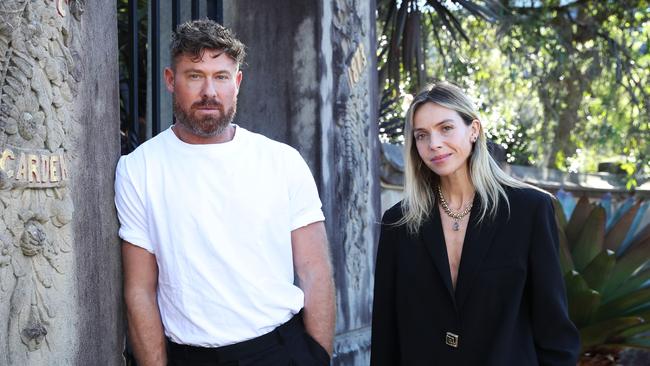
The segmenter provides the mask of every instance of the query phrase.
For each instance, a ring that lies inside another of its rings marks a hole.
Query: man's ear
[[[170,67],[166,67],[164,70],[164,78],[166,86],[168,91],[172,93],[174,92],[174,82],[175,84],[174,76],[174,72]]]
[[[236,75],[236,79],[237,93],[238,93],[242,79],[243,79],[243,75],[241,70],[239,70]]]

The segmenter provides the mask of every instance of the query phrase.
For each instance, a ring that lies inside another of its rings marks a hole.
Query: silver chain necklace
[[[444,197],[441,188],[438,184],[437,190],[440,201],[440,205],[442,206],[444,212],[450,217],[454,219],[454,223],[452,225],[452,229],[455,231],[459,231],[460,227],[459,220],[463,219],[467,215],[471,212],[473,204],[472,200],[463,211],[459,212],[453,212],[449,207],[447,202]]]

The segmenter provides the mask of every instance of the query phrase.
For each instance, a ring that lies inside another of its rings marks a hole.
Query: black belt
[[[302,318],[302,311],[288,321],[266,334],[252,339],[229,345],[214,348],[177,344],[168,339],[167,345],[169,353],[172,358],[179,356],[186,359],[223,361],[236,360],[281,344],[288,334],[304,329]]]

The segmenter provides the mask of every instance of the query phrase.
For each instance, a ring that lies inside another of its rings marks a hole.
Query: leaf
[[[47,263],[45,259],[38,256],[34,256],[33,262],[34,264],[33,268],[37,278],[40,283],[46,288],[52,287],[53,283],[53,279],[50,267]]]
[[[645,321],[650,322],[650,304],[648,305],[646,305],[638,309],[635,309],[635,316],[637,316],[642,317]]]
[[[650,301],[650,288],[645,288],[628,294],[627,294],[619,298],[603,304],[598,310],[595,316],[597,320],[602,320],[609,319],[626,315],[632,315],[636,312],[642,311],[638,307],[643,305]]]
[[[554,207],[554,211],[556,216],[556,222],[558,227],[561,228],[566,228],[567,222],[567,221],[562,205],[559,200],[560,199],[553,199],[552,202]]]
[[[615,334],[616,337],[630,338],[646,332],[650,331],[650,322],[648,322],[643,319],[645,322],[642,323],[637,325],[632,326],[620,332]]]
[[[469,43],[469,39],[467,36],[462,30],[457,28],[455,17],[442,5],[438,1],[434,0],[432,1],[430,0],[426,2],[432,6],[435,10],[440,19],[443,23],[446,29],[449,31],[452,38],[457,41],[456,35],[456,31],[460,31],[462,37]],[[450,20],[455,21],[454,25],[450,24]]]
[[[0,295],[4,295],[2,293],[6,292],[11,288],[13,288],[13,283],[15,280],[13,274],[14,273],[11,273],[10,267],[5,265],[6,266],[0,266]]]
[[[634,245],[633,242],[638,242],[644,240],[644,238],[650,238],[650,223],[645,222],[645,226],[638,230],[638,226],[641,225],[642,221],[645,217],[646,212],[650,206],[650,202],[643,202],[641,206],[628,231],[628,234],[619,248],[618,252],[619,254],[625,252],[629,247]]]
[[[559,249],[559,257],[561,269],[563,275],[570,271],[575,269],[574,265],[569,248],[569,244],[564,229],[566,226],[566,218],[560,202],[558,199],[553,199],[552,201],[554,208],[556,223],[558,229]]]
[[[607,225],[607,229],[609,230],[611,226],[612,225],[620,219],[633,205],[635,201],[634,197],[628,197],[628,198],[623,201],[623,202],[619,204],[618,209],[609,217]]]
[[[582,273],[583,277],[591,289],[593,289],[600,293],[601,293],[604,286],[611,273],[612,270],[616,262],[615,254],[613,251],[605,249],[590,262]]]
[[[21,85],[26,85],[29,83],[27,75],[24,74],[19,68],[15,66],[11,66],[8,70],[9,71],[8,73],[17,79]]]
[[[594,259],[602,249],[605,231],[605,210],[601,207],[595,207],[591,212],[586,220],[580,233],[579,237],[572,250],[573,259],[576,269],[580,270],[586,267],[590,261]]]
[[[630,227],[633,221],[636,216],[638,210],[641,202],[639,201],[635,204],[621,216],[619,220],[615,222],[611,228],[608,231],[605,237],[604,246],[605,249],[609,249],[615,251],[620,247],[628,233]]]
[[[55,118],[52,114],[52,99],[53,95],[52,86],[50,82],[44,72],[37,63],[33,68],[33,75],[31,81],[31,89],[35,92],[40,106],[47,116],[49,120],[49,118]]]
[[[580,274],[574,271],[573,271],[565,275],[565,279],[569,308],[569,315],[573,322],[578,326],[588,324],[600,302],[600,294],[589,288],[587,284]]]
[[[39,309],[41,317],[46,314],[48,317],[52,318],[56,316],[57,309],[52,306],[53,302],[50,295],[52,293],[46,290],[44,291],[39,290],[39,288],[35,288],[36,299],[39,304]],[[42,310],[45,310],[45,314],[42,313]]]
[[[423,85],[425,82],[425,73],[426,68],[425,61],[424,50],[426,46],[425,42],[426,38],[426,34],[423,38],[422,25],[424,22],[422,14],[419,11],[417,14],[417,24],[416,39],[414,43],[415,64],[416,68],[415,72],[417,76],[417,85]]]
[[[25,84],[21,83],[18,79],[8,75],[5,80],[13,89],[19,92],[19,94],[23,94],[25,90]]]
[[[420,11],[416,9],[408,13],[408,16],[406,20],[405,30],[403,39],[402,56],[404,67],[411,74],[419,68],[417,61],[414,56],[416,56],[419,47],[420,21]]]
[[[596,345],[604,343],[610,336],[633,326],[643,323],[643,319],[638,317],[617,317],[617,318],[606,320],[580,329],[581,340],[583,349],[588,349]]]
[[[599,204],[601,206],[606,210],[606,215],[607,219],[606,226],[606,232],[607,230],[608,232],[611,227],[613,215],[612,214],[612,195],[610,192],[606,192],[601,198]]]
[[[563,222],[566,229],[567,220],[571,215],[577,203],[577,200],[575,200],[573,194],[562,189],[559,189],[555,194],[556,198],[561,206],[563,215],[567,219]]]
[[[455,2],[462,6],[466,9],[472,14],[485,20],[490,21],[496,20],[498,18],[496,13],[487,7],[480,5],[470,1],[464,0],[455,0]]]
[[[601,300],[600,294],[592,289],[587,290],[575,293],[571,300],[569,302],[569,316],[578,327],[589,324],[599,305]]]
[[[383,24],[383,28],[380,34],[387,34],[389,28],[391,23],[391,20],[394,14],[396,6],[396,2],[397,1],[394,0],[387,2],[386,7],[388,10],[385,17]],[[384,8],[380,5],[382,5],[380,1],[379,0],[377,4],[378,12],[380,12]]]
[[[570,244],[575,244],[587,218],[593,209],[594,207],[589,201],[586,196],[582,196],[578,201],[569,221],[566,228],[567,239],[568,239]]]
[[[621,296],[633,291],[640,289],[642,285],[643,285],[650,280],[650,268],[646,268],[645,270],[640,271],[615,288],[610,289],[607,285],[603,291],[603,296],[604,300],[609,301],[610,299],[614,299]]]
[[[650,256],[650,236],[639,235],[618,259],[613,271],[606,289],[606,292],[616,288],[627,280],[631,274],[647,263]],[[650,228],[650,225],[646,228],[646,229]]]
[[[644,318],[650,320],[650,301],[646,303],[641,303],[640,305],[631,307],[630,312],[630,314],[637,316],[640,316]],[[650,289],[650,288],[646,287],[643,288],[638,290],[635,293],[643,290]]]
[[[575,293],[589,289],[587,282],[584,279],[581,274],[576,271],[572,271],[564,276],[564,278],[568,297]]]
[[[59,148],[63,142],[64,138],[64,132],[62,126],[54,116],[48,116],[46,119],[46,125],[47,137],[46,144],[48,149],[52,152],[56,152]]]
[[[562,272],[563,275],[575,269],[573,261],[569,248],[568,240],[566,239],[566,235],[562,228],[558,228],[559,248],[559,259]]]
[[[621,343],[616,343],[615,346],[620,347],[638,348],[641,349],[649,349],[650,351],[650,337],[644,337],[642,338],[636,338],[626,339],[620,342]]]
[[[393,89],[399,90],[399,83],[401,75],[400,72],[400,67],[403,61],[401,53],[402,38],[404,35],[404,30],[408,15],[408,9],[409,1],[403,1],[393,21],[393,25],[390,39],[387,65],[388,73],[388,78],[393,81]]]

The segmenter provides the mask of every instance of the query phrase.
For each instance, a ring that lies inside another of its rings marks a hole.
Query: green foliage
[[[458,15],[453,12],[455,8],[463,8],[468,12],[483,19],[494,19],[496,15],[490,6],[481,5],[474,1],[458,0],[453,1],[453,6],[449,1],[439,0],[377,0],[378,27],[381,31],[378,50],[379,56],[380,83],[387,81],[395,92],[400,89],[401,82],[406,81],[406,83],[416,87],[423,84],[426,65],[425,53],[428,45],[427,38],[431,29],[426,27],[435,24],[447,30],[449,35],[454,39],[461,37],[465,40],[469,40],[459,20]],[[496,7],[497,1],[485,1]],[[414,79],[412,84],[409,79]]]
[[[540,7],[512,7],[510,13],[502,18],[498,29],[500,50],[515,64],[522,65],[534,84],[543,112],[542,116],[545,126],[538,137],[551,145],[545,153],[545,165],[552,168],[592,170],[599,155],[625,163],[631,176],[636,171],[648,170],[647,159],[650,116],[648,78],[647,41],[650,34],[649,5],[647,1],[620,1],[592,1],[570,2],[560,6],[557,1],[542,1]]]
[[[578,202],[568,223],[559,202],[555,201],[560,243],[560,261],[565,278],[569,307],[569,315],[581,333],[583,351],[592,351],[596,349],[611,347],[623,347],[650,348],[650,338],[648,334],[650,321],[650,224],[638,231],[635,227],[639,217],[646,209],[640,211],[641,202],[637,201],[630,205],[623,205],[611,214],[615,219],[608,219],[606,209],[602,206],[590,203],[584,196]],[[637,232],[636,236],[631,237],[630,232]]]
[[[380,136],[384,141],[399,143],[403,141],[403,118],[404,114],[403,97],[406,93],[416,93],[427,80],[428,60],[427,50],[432,46],[430,39],[431,31],[430,25],[434,24],[447,30],[447,36],[456,39],[468,39],[454,9],[462,8],[480,18],[488,20],[497,17],[490,6],[484,6],[472,1],[458,0],[451,2],[443,0],[377,0],[378,64],[380,99],[379,124]],[[499,2],[491,0],[486,2],[495,6]]]
[[[457,2],[439,2],[447,9],[443,14],[435,6],[421,5],[402,15],[411,28],[400,27],[400,22],[387,23],[388,19],[399,19],[396,12],[388,18],[390,3],[395,7],[411,2],[379,1],[378,11],[380,87],[396,101],[406,93],[414,93],[430,80],[450,80],[465,88],[477,100],[486,130],[492,139],[506,148],[509,163],[536,165],[576,172],[595,172],[599,162],[611,161],[619,163],[629,176],[629,188],[635,187],[637,177],[650,174],[650,56],[648,50],[650,35],[650,2],[643,0],[504,2],[487,1]],[[381,109],[381,117],[389,110],[392,118],[380,120],[380,129],[387,120],[395,121],[395,115],[404,114],[400,109]],[[395,129],[385,129],[383,140],[398,140]],[[471,10],[465,6],[469,3],[479,6]],[[403,29],[401,36],[396,38],[396,29]],[[392,107],[399,107],[402,103],[392,103]],[[408,16],[415,11],[421,14]]]

